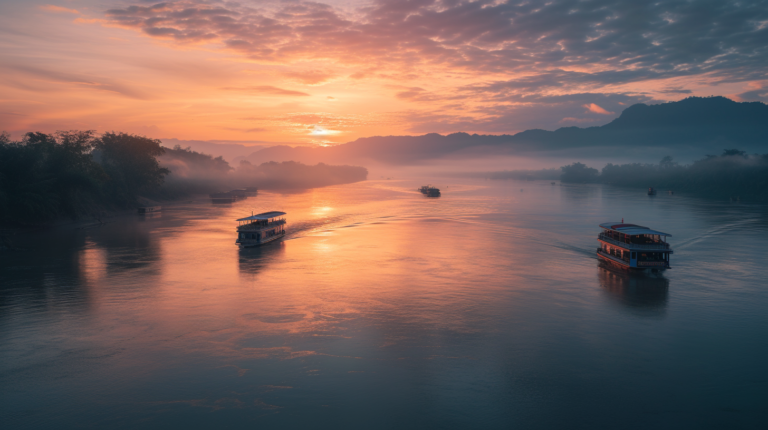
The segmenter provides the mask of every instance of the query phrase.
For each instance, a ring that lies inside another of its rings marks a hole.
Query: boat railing
[[[276,220],[265,224],[257,223],[250,223],[241,225],[237,228],[240,230],[258,230],[262,229],[286,224],[286,220],[282,219],[280,220]]]
[[[642,244],[628,243],[617,240],[612,238],[604,233],[599,233],[599,239],[605,242],[618,246],[625,248],[631,249],[642,250],[666,250],[670,249],[670,245],[666,243],[650,244]]]
[[[612,258],[618,261],[619,260],[623,261],[627,263],[630,263],[630,259],[628,255],[627,257],[611,254],[607,252],[606,252],[600,248],[597,249],[598,254],[601,254]]]

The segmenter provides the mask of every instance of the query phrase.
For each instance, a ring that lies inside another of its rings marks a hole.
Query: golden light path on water
[[[22,239],[29,251],[3,255],[0,314],[0,411],[17,428],[70,427],[158,428],[260,425],[278,427],[364,427],[369,428],[560,427],[575,421],[599,428],[621,419],[630,429],[728,421],[734,407],[743,423],[763,420],[766,371],[759,358],[766,354],[765,270],[756,256],[768,241],[765,207],[712,202],[678,195],[649,198],[641,192],[593,185],[571,186],[538,182],[439,180],[444,196],[432,200],[415,191],[426,179],[375,181],[289,193],[266,192],[231,205],[214,205],[203,199],[168,205],[155,216],[124,215],[101,227],[33,232]],[[599,222],[622,219],[673,233],[673,269],[662,276],[634,277],[600,267],[594,256]],[[268,210],[287,211],[288,233],[283,242],[241,251],[234,245],[236,218]]]

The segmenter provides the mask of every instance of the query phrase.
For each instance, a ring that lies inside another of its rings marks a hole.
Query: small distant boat
[[[238,200],[236,196],[229,193],[213,193],[209,195],[211,199],[212,203],[218,204],[227,203],[232,203]]]
[[[668,194],[671,195],[675,194],[674,193],[674,191],[670,190],[668,190]]]
[[[138,213],[141,214],[149,214],[161,211],[161,206],[143,206],[138,208]]]
[[[638,271],[649,270],[656,271],[670,268],[670,256],[673,252],[666,239],[670,234],[649,229],[650,228],[632,224],[610,222],[599,225],[604,230],[597,236],[601,247],[597,249],[597,256],[601,260],[631,271]]]
[[[255,247],[277,240],[285,236],[285,229],[286,221],[284,217],[285,212],[271,211],[236,220],[240,223],[237,228],[238,236],[236,243],[240,248]]]
[[[655,188],[651,187],[649,187],[647,194],[650,196],[655,195],[657,194],[657,190]]]
[[[441,195],[440,190],[430,185],[426,185],[419,188],[418,191],[428,197],[440,197]]]

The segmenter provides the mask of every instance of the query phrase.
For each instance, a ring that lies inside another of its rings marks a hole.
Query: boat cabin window
[[[667,253],[659,252],[649,252],[645,253],[640,253],[639,260],[642,261],[667,261],[668,254]]]
[[[631,258],[634,259],[638,258],[637,257],[636,254],[637,254],[636,252],[632,252],[631,254]]]

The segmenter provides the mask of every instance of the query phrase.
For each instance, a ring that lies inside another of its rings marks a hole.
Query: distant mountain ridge
[[[322,148],[278,146],[262,149],[244,158],[253,163],[290,160],[303,162],[362,163],[369,161],[387,164],[414,165],[442,158],[458,159],[516,155],[605,148],[606,151],[635,151],[651,148],[667,148],[679,151],[690,150],[699,155],[708,151],[721,152],[723,148],[737,148],[753,152],[768,152],[768,105],[760,102],[739,102],[719,97],[692,97],[679,101],[654,105],[636,104],[625,109],[620,116],[606,125],[586,128],[566,127],[551,131],[536,129],[528,130],[512,135],[486,135],[455,133],[443,136],[435,133],[418,136],[382,136],[363,138],[338,146]]]
[[[630,128],[651,124],[670,127],[681,126],[700,125],[704,122],[709,125],[748,126],[766,126],[766,121],[768,114],[768,105],[761,102],[736,102],[727,98],[719,97],[690,97],[677,102],[673,102],[654,105],[636,104],[625,109],[619,117],[602,127],[607,129]]]

